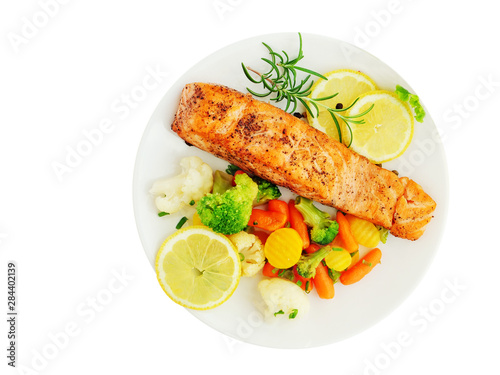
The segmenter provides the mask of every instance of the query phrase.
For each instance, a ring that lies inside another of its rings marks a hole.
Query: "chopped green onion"
[[[245,258],[244,254],[240,253],[239,254],[240,260],[242,263],[245,259]]]
[[[184,216],[184,217],[180,219],[180,220],[176,226],[176,229],[181,229],[183,225],[187,222],[188,218]]]
[[[159,212],[158,215],[160,217],[166,216],[170,214],[166,212]]]
[[[282,310],[279,311],[274,313],[275,318],[278,314],[279,315],[284,314],[284,311]]]
[[[334,283],[338,282],[338,281],[340,277],[341,273],[337,271],[330,268],[328,268],[328,274],[331,279],[332,279]]]
[[[293,309],[291,313],[289,315],[289,319],[293,319],[297,316],[298,312],[298,309]]]

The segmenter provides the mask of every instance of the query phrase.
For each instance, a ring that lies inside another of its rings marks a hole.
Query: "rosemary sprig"
[[[303,105],[307,111],[312,117],[316,117],[319,113],[319,107],[326,109],[330,114],[336,126],[339,137],[339,141],[342,142],[342,135],[340,125],[338,119],[339,118],[345,123],[350,134],[350,142],[348,148],[352,142],[352,131],[349,124],[363,124],[364,120],[361,118],[373,108],[373,104],[365,111],[357,115],[349,116],[342,114],[350,109],[357,101],[357,99],[349,106],[345,108],[332,108],[322,103],[338,95],[338,92],[332,95],[319,98],[310,98],[311,88],[314,82],[310,76],[315,76],[319,78],[327,80],[324,76],[310,69],[298,66],[297,63],[304,58],[302,47],[302,37],[299,32],[299,51],[296,58],[290,59],[289,55],[283,50],[281,54],[275,51],[266,43],[262,43],[267,49],[271,58],[262,58],[270,67],[266,73],[260,73],[242,63],[243,72],[249,80],[253,83],[262,85],[265,92],[259,93],[247,87],[248,92],[257,97],[262,98],[274,95],[270,100],[277,102],[286,101],[285,111],[291,113],[295,112],[299,103]],[[302,79],[298,79],[299,72],[307,73],[306,77]],[[254,73],[258,78],[254,78],[250,72]]]

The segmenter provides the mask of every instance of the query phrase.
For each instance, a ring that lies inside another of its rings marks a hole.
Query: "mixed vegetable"
[[[368,274],[381,260],[381,251],[377,247],[380,241],[385,243],[387,231],[367,221],[339,211],[333,216],[317,207],[312,200],[299,196],[288,201],[282,200],[279,187],[270,182],[245,172],[230,164],[225,171],[213,170],[196,156],[181,159],[182,173],[178,176],[156,182],[151,191],[156,197],[156,205],[160,213],[171,214],[164,209],[173,207],[177,212],[180,206],[194,206],[196,211],[191,221],[192,225],[202,225],[227,236],[239,252],[242,276],[251,277],[261,274],[264,278],[258,286],[264,305],[263,311],[269,318],[284,317],[291,319],[302,317],[309,309],[309,301],[305,296],[315,289],[320,299],[332,299],[335,294],[334,284],[339,282],[344,285],[356,283]],[[360,260],[360,244],[366,251]]]

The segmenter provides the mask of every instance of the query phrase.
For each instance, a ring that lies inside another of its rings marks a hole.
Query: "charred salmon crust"
[[[415,188],[412,184],[392,172],[371,163],[365,158],[347,148],[342,144],[304,122],[276,107],[224,86],[204,83],[191,83],[184,87],[171,129],[188,143],[227,161],[249,172],[289,189],[295,193],[390,229],[397,217],[397,229],[393,234],[401,238],[416,239],[422,234],[429,220],[430,212],[426,212],[422,218],[417,215],[423,214],[415,208],[420,198],[431,199],[420,187],[425,197],[417,192],[412,195],[411,203],[413,208],[403,207],[406,187]]]

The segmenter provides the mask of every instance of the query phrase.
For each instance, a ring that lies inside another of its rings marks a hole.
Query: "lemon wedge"
[[[334,98],[319,102],[333,109],[338,109],[347,108],[362,94],[376,89],[376,84],[370,77],[365,74],[358,71],[345,69],[340,69],[324,74],[327,80],[320,79],[312,86],[309,98],[316,99],[329,96],[338,93]],[[314,108],[311,108],[315,116],[314,118],[308,113],[308,121],[310,125],[324,132],[335,139],[339,140],[338,130],[330,113],[323,107],[319,104],[319,114],[316,115]],[[349,135],[347,130],[343,121],[337,118],[341,129],[343,143]]]
[[[167,295],[175,302],[185,307],[198,310],[204,310],[213,308],[228,300],[235,290],[240,280],[241,272],[239,257],[236,249],[228,238],[202,226],[191,226],[176,232],[165,240],[157,254],[155,266],[159,283]]]
[[[351,149],[356,152],[366,157],[371,161],[375,163],[383,163],[394,159],[403,154],[411,142],[414,130],[414,122],[410,107],[399,99],[395,93],[382,90],[376,90],[360,95],[359,99],[350,110],[347,111],[347,116],[354,116],[364,112],[373,104],[373,109],[363,116],[364,124],[358,124],[351,123],[352,137]]]

